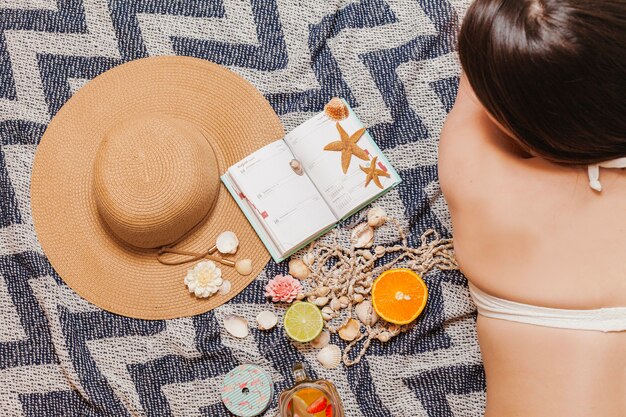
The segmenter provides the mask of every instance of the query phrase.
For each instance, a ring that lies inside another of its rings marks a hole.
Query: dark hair
[[[470,84],[486,110],[524,145],[546,159],[565,164],[586,164],[626,156],[626,0],[476,0],[468,10],[459,34],[459,53],[461,62]]]

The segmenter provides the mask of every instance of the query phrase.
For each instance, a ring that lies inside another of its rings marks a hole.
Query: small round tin
[[[225,376],[222,387],[221,394],[222,401],[228,410],[233,414],[239,417],[253,417],[262,414],[268,407],[272,399],[273,389],[273,383],[269,375],[261,368],[255,365],[245,364],[237,367],[232,370]]]

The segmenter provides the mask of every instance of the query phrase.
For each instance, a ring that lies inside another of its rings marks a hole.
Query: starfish
[[[356,144],[366,130],[364,127],[359,129],[351,135],[349,135],[337,121],[336,127],[340,135],[340,140],[329,143],[323,149],[327,151],[341,151],[341,161],[343,173],[346,174],[350,164],[352,154],[359,158],[366,161],[369,160],[369,155],[361,148]]]
[[[378,187],[382,189],[384,187],[380,181],[379,176],[390,177],[389,173],[383,170],[376,168],[376,163],[377,157],[374,157],[371,162],[369,167],[360,166],[360,169],[367,174],[365,184],[366,188],[372,180]]]

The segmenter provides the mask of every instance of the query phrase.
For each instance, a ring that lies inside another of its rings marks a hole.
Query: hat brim
[[[221,266],[224,278],[231,281],[232,289],[228,294],[199,299],[189,293],[183,281],[184,277],[193,264],[170,266],[158,263],[155,250],[138,250],[122,244],[108,231],[99,217],[92,191],[92,174],[96,151],[105,133],[118,122],[147,113],[161,114],[188,120],[203,130],[216,152],[220,173],[259,148],[284,136],[282,124],[265,98],[248,82],[233,72],[210,62],[190,57],[151,57],[122,64],[94,78],[69,99],[49,124],[36,152],[31,181],[31,202],[34,225],[43,250],[56,271],[66,284],[87,300],[104,309],[125,316],[143,319],[167,319],[190,316],[206,312],[226,302],[244,289],[263,269],[269,259],[268,252],[235,202],[222,184],[212,213],[191,233],[177,244],[177,248],[193,251],[206,251],[222,231],[231,230],[239,237],[240,244],[236,259],[252,259],[253,271],[249,276],[241,276],[231,267]]]

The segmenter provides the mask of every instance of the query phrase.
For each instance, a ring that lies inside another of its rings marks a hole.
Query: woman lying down
[[[487,377],[487,416],[572,417],[626,417],[626,169],[626,49],[626,4],[625,0],[477,0],[468,10],[459,35],[459,53],[463,69],[458,96],[441,134],[439,170],[441,185],[451,211],[457,257],[478,309],[478,335]]]

